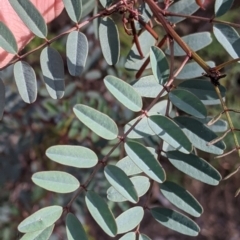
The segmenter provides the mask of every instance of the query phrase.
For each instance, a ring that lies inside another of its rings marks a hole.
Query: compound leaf
[[[148,118],[148,122],[150,127],[161,139],[165,141],[173,147],[178,150],[184,153],[188,153],[191,152],[192,148],[192,144],[191,143],[187,137],[178,125],[173,121],[167,117],[165,116],[157,115],[153,115]]]
[[[215,3],[214,9],[215,11],[215,16],[218,17],[224,14],[231,8],[234,1],[235,0],[216,0]]]
[[[174,205],[179,208],[195,217],[199,217],[203,212],[203,209],[199,202],[186,190],[184,188],[173,182],[167,181],[164,182],[164,183],[160,185],[160,189],[163,195]]]
[[[59,99],[63,97],[64,93],[65,84],[64,83],[64,68],[63,61],[60,54],[54,49],[51,47],[47,47],[42,50],[40,57],[40,61],[41,67],[43,73],[44,81],[46,85],[47,90],[50,96],[54,99]]]
[[[28,28],[37,36],[41,38],[45,38],[47,35],[47,27],[45,22],[41,14],[31,2],[32,1],[26,0],[9,0],[9,2],[17,14]]]
[[[212,41],[211,34],[208,32],[199,32],[201,33],[196,33],[192,34],[182,37],[182,40],[195,52],[209,45]],[[184,50],[175,42],[174,43],[174,47],[173,52],[174,50],[174,56],[185,56],[186,54]],[[166,51],[166,54],[170,54],[170,52],[169,47]]]
[[[80,21],[82,13],[82,0],[63,0],[64,5],[67,12],[69,16],[73,22],[78,23]]]
[[[135,90],[132,86],[120,79],[116,77],[108,75],[104,79],[105,86],[106,86],[108,90],[112,93],[115,98],[119,101],[126,107],[135,112],[141,111],[142,107],[142,99],[141,97]]]
[[[95,133],[105,139],[111,140],[117,138],[118,134],[118,129],[116,124],[111,118],[104,114],[94,109],[84,105],[80,104],[76,104],[73,109],[74,112],[78,119],[82,122],[88,127]]]
[[[61,145],[57,145],[51,147],[47,149],[46,154],[50,159],[61,164],[74,167],[81,168],[90,168],[96,165],[98,161],[98,158],[96,154],[91,150],[85,147],[79,146]]]
[[[18,50],[18,48],[16,40],[14,36],[10,30],[4,23],[0,21],[0,47],[1,47],[6,51],[13,54],[17,54]]]
[[[173,89],[169,94],[169,98],[170,100],[173,104],[174,105],[181,110],[189,114],[198,118],[205,118],[207,115],[207,111],[201,100],[189,91],[181,89]]]
[[[113,20],[109,17],[105,17],[101,19],[99,27],[99,38],[102,51],[104,57],[106,61],[109,65],[114,65],[118,62],[120,53],[120,48],[119,35],[117,27]]]
[[[66,231],[68,240],[75,240],[79,239],[84,240],[88,240],[87,236],[83,227],[81,223],[78,219],[78,218],[73,215],[75,214],[69,213],[67,214],[66,223]]]
[[[148,190],[150,186],[150,183],[149,178],[148,178],[144,176],[137,176],[130,178],[136,190],[138,197],[140,197],[144,195]],[[117,202],[123,202],[128,200],[113,187],[111,186],[107,191],[107,197],[110,201]]]
[[[45,239],[43,240],[48,240],[50,237],[53,231],[55,225],[54,224],[42,230],[31,232],[29,232],[23,235],[23,237],[19,240],[41,240]]]
[[[117,227],[115,219],[113,215],[106,202],[97,194],[91,191],[88,191],[86,195],[85,200],[87,207],[90,213],[95,220],[105,233],[112,237],[114,237],[117,233]]]
[[[124,171],[117,167],[112,165],[109,165],[105,167],[104,172],[105,176],[111,185],[122,195],[129,201],[134,203],[138,202],[138,196],[135,188],[133,184],[124,172]]]
[[[33,69],[28,63],[23,61],[20,61],[14,64],[14,76],[19,93],[23,100],[23,101],[27,103],[34,103],[37,97],[37,84],[36,77],[35,73]]]
[[[41,209],[31,215],[25,219],[18,225],[18,229],[19,231],[24,233],[37,231],[42,230],[50,226],[59,219],[62,214],[63,210],[64,209],[60,206],[50,206]]]
[[[73,176],[70,174],[65,172],[59,171],[41,171],[43,172],[38,172],[32,175],[32,181],[37,185],[47,190],[59,193],[67,193],[75,191],[80,185],[79,181]]]
[[[164,182],[166,177],[165,175],[165,171],[164,170],[155,157],[152,153],[151,151],[150,151],[140,143],[129,140],[124,144],[125,150],[127,154],[140,169],[148,176],[154,180],[160,183]]]
[[[72,76],[80,76],[85,66],[86,61],[88,53],[88,41],[86,37],[83,33],[77,31],[73,31],[68,35],[66,44],[66,48],[67,64],[69,72]]]
[[[152,45],[150,52],[150,60],[153,73],[153,74],[155,78],[159,83],[159,84],[163,85],[168,81],[169,75],[169,67],[168,62],[165,55],[162,50],[157,47],[153,46]]]
[[[193,154],[184,154],[180,152],[176,151],[170,151],[166,153],[169,160],[176,168],[188,175],[202,182],[206,183],[210,185],[218,185],[220,180],[221,180],[221,176],[219,172],[208,163],[208,162],[201,158]]]
[[[151,209],[151,213],[152,215],[155,219],[157,221],[164,226],[171,229],[176,231],[185,235],[193,236],[197,236],[199,234],[200,230],[199,226],[189,218],[182,214],[176,211],[170,209],[164,208],[156,207]]]
[[[224,143],[221,141],[209,146],[207,144],[214,139],[217,138],[217,135],[203,124],[199,121],[193,118],[184,116],[180,116],[182,117],[178,117],[174,118],[174,120],[182,129],[185,134],[186,134],[188,138],[195,147],[203,151],[215,154],[222,154],[225,147]]]
[[[117,226],[118,230],[118,234],[126,233],[127,232],[131,230],[140,224],[144,215],[144,211],[142,207],[138,206],[131,208],[119,215],[116,219]]]
[[[3,115],[5,104],[5,87],[3,82],[1,78],[0,79],[0,118],[1,120]]]

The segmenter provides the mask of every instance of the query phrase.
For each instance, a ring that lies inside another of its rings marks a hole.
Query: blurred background
[[[65,79],[66,89],[64,97],[60,100],[54,100],[50,98],[43,83],[39,60],[40,51],[32,54],[25,59],[35,70],[38,80],[38,97],[35,103],[28,105],[21,100],[16,87],[11,66],[0,72],[0,76],[3,80],[6,87],[6,103],[4,115],[0,125],[0,230],[0,239],[7,240],[22,238],[16,226],[25,218],[32,213],[43,207],[55,204],[64,206],[71,198],[72,194],[57,194],[46,191],[35,185],[31,180],[32,174],[38,171],[55,170],[62,170],[73,174],[82,182],[89,176],[91,170],[80,170],[60,165],[46,158],[45,151],[51,146],[60,144],[79,145],[89,147],[101,158],[107,153],[115,141],[107,141],[100,138],[83,125],[74,115],[72,109],[76,103],[82,103],[97,109],[113,118],[122,132],[124,125],[136,116],[116,101],[106,89],[102,80],[106,75],[111,74],[123,79],[128,82],[134,80],[134,73],[124,69],[125,60],[132,44],[132,37],[126,34],[121,24],[121,16],[116,14],[112,17],[117,22],[121,40],[121,57],[117,66],[109,67],[103,58],[96,32],[97,20],[90,24],[82,30],[87,36],[89,43],[89,54],[85,70],[81,77],[74,78],[67,73],[65,50],[66,36],[55,42],[51,45],[60,52],[64,60],[65,66]],[[185,175],[174,168],[167,160],[163,159],[162,164],[170,180],[177,182],[191,192],[204,208],[203,216],[194,220],[201,228],[200,235],[194,239],[203,240],[240,240],[240,197],[234,197],[236,191],[240,186],[240,174],[238,173],[226,181],[222,181],[219,185],[215,187],[204,184]],[[154,240],[187,240],[191,238],[180,234],[160,225],[146,212],[139,230]],[[82,222],[90,240],[113,239],[106,235],[97,225],[89,214],[85,206],[83,196],[79,196],[73,205],[71,210]],[[227,77],[220,82],[227,88],[227,106],[240,110],[240,76],[239,65],[235,64],[225,69]],[[239,157],[234,153],[218,160],[214,159],[212,155],[200,152],[201,156],[218,169],[223,178],[239,166]],[[199,52],[205,61],[211,60],[218,64],[231,59],[227,53],[213,36],[212,44]],[[177,26],[178,33],[182,36],[193,32],[212,31],[210,23],[193,20],[185,20]],[[49,39],[74,26],[64,10],[61,15],[49,25]],[[100,171],[89,187],[106,197],[106,191],[109,185]],[[153,189],[153,194],[150,200],[152,206],[161,205],[175,209],[159,192],[157,184]],[[239,11],[239,1],[236,1],[231,10],[220,19],[240,24]],[[66,239],[64,221],[63,216],[56,224],[51,240]],[[206,10],[199,10],[195,15],[207,17],[212,17],[214,1],[205,1]],[[116,216],[124,210],[130,207],[131,203],[109,203]],[[111,156],[110,161],[115,162],[125,156],[123,150],[120,146]],[[38,46],[43,41],[35,37],[22,53],[24,53]],[[209,115],[215,115],[221,111],[219,106],[213,106],[208,108]],[[232,116],[235,126],[239,126],[240,115],[235,112]],[[233,149],[233,142],[230,135],[226,139],[227,150]],[[151,99],[144,99],[145,106],[149,103]],[[139,203],[144,202],[144,196]]]

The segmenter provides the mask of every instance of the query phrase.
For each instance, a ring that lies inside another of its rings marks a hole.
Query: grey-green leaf
[[[23,237],[19,240],[48,240],[50,237],[53,231],[55,225],[54,224],[42,230],[31,232],[29,232],[23,235]]]
[[[164,170],[155,157],[148,149],[141,144],[137,142],[128,140],[124,145],[125,149],[125,150],[127,154],[140,169],[148,176],[154,180],[160,183],[164,182],[166,177],[165,172]]]
[[[217,138],[217,135],[203,124],[199,121],[193,118],[184,116],[180,116],[182,117],[178,117],[174,118],[174,121],[182,128],[183,132],[187,135],[188,139],[192,142],[193,146],[203,151],[215,154],[222,154],[225,147],[224,143],[221,141],[209,146],[207,144],[214,139]]]
[[[86,195],[85,200],[87,207],[92,216],[98,224],[103,230],[106,233],[110,236],[113,237],[117,234],[117,227],[115,219],[113,215],[106,202],[97,194],[91,191],[88,191]]]
[[[190,80],[187,80],[179,84],[178,87],[180,89],[184,89],[189,91],[195,95],[201,100],[204,105],[213,105],[220,104],[220,101],[212,84],[209,80],[199,79],[194,79]],[[224,87],[220,85],[219,88],[220,92],[222,97],[225,97],[226,91],[226,90]]]
[[[118,230],[118,234],[120,234],[125,233],[133,229],[139,225],[144,215],[144,211],[142,207],[138,206],[128,209],[117,217],[116,220]]]
[[[82,122],[94,132],[98,135],[105,139],[111,140],[117,138],[118,134],[118,128],[116,124],[111,118],[104,114],[94,109],[84,105],[80,104],[76,104],[73,109],[74,112],[78,119]]]
[[[203,209],[199,202],[186,190],[184,188],[173,182],[167,181],[164,182],[164,183],[160,185],[160,189],[162,193],[172,204],[186,212],[195,217],[199,217],[203,212]]]
[[[81,0],[82,2],[82,15],[81,17],[83,18],[87,16],[94,8],[95,4],[95,0]]]
[[[120,238],[119,240],[136,240],[136,233],[134,232],[130,232],[128,233],[127,233]]]
[[[200,33],[196,33],[192,34],[182,37],[182,40],[195,52],[209,45],[212,41],[211,34],[208,32],[198,32]],[[184,50],[175,42],[174,43],[174,47],[173,52],[174,50],[174,56],[185,56],[186,54]],[[169,47],[166,51],[166,54],[170,54],[170,52]]]
[[[62,214],[63,210],[64,209],[60,206],[50,206],[41,209],[31,215],[25,219],[18,225],[18,229],[19,231],[24,233],[37,231],[42,230],[50,226],[58,220]]]
[[[140,234],[139,236],[139,240],[151,240],[148,236],[144,234]]]
[[[149,56],[151,46],[155,45],[156,40],[155,39],[148,31],[143,31],[138,38],[144,58],[140,58],[142,57],[140,56],[137,48],[135,42],[133,45],[127,57],[126,64],[125,62],[125,67],[126,69],[135,70],[139,70],[139,69]],[[146,67],[146,69],[151,67],[150,64]]]
[[[148,122],[150,127],[161,139],[165,141],[173,147],[184,153],[190,153],[192,150],[192,145],[188,138],[177,124],[169,118],[165,116],[157,115],[153,115],[148,118]]]
[[[64,79],[64,68],[63,61],[60,54],[54,49],[51,47],[47,47],[42,50],[40,57],[40,62],[43,75],[47,90],[50,96],[54,99],[59,99],[63,97],[64,93],[65,86]]]
[[[104,79],[104,83],[108,90],[112,93],[115,98],[119,101],[126,107],[133,111],[138,112],[142,110],[142,99],[141,97],[135,90],[132,86],[120,79],[116,77],[108,75]]]
[[[80,76],[85,66],[86,61],[88,53],[88,41],[86,37],[83,33],[77,31],[73,31],[68,35],[66,44],[66,48],[67,64],[69,72],[72,76]]]
[[[60,171],[44,171],[33,174],[32,178],[32,181],[37,185],[47,190],[59,193],[67,193],[72,192],[79,188],[80,184],[78,180],[75,177],[68,173]]]
[[[163,90],[163,86],[162,86],[158,83],[153,75],[148,75],[150,76],[145,76],[131,83],[133,88],[143,97],[154,98]],[[165,92],[161,95],[164,96],[168,93],[165,91],[163,91]]]
[[[105,8],[109,6],[112,2],[112,0],[100,0],[100,2],[103,8]]]
[[[5,104],[5,87],[3,82],[1,78],[0,79],[0,118],[1,120],[3,115]]]
[[[0,47],[1,47],[6,51],[13,54],[17,54],[18,50],[18,48],[16,40],[13,34],[10,30],[4,23],[0,21]]]
[[[199,9],[199,7],[196,3],[196,0],[187,0],[183,1],[180,1],[173,4],[167,9],[168,12],[180,14],[185,15],[191,15]],[[184,20],[186,18],[182,17],[171,16],[167,17],[167,20],[172,23],[177,23]]]
[[[165,55],[161,49],[157,47],[153,46],[152,45],[150,52],[150,60],[153,73],[153,74],[155,78],[159,83],[159,84],[164,85],[168,81],[169,75],[169,67],[168,62]]]
[[[234,1],[235,0],[216,0],[215,3],[214,9],[215,11],[215,16],[218,17],[224,14],[231,8]]]
[[[197,236],[199,234],[200,230],[199,226],[189,218],[182,214],[176,211],[170,209],[164,208],[156,207],[151,209],[151,213],[152,215],[155,219],[157,221],[164,226],[171,229],[176,231],[185,235],[193,236]]]
[[[198,118],[204,118],[207,116],[207,112],[206,108],[198,97],[197,97],[189,91],[181,89],[173,89],[169,94],[169,98],[170,100],[173,104],[174,105],[181,110],[189,114]]]
[[[118,62],[120,54],[120,48],[119,35],[117,27],[113,20],[109,17],[105,17],[101,19],[99,27],[99,38],[102,51],[104,57],[106,61],[109,65],[114,65]]]
[[[184,154],[180,152],[176,151],[170,151],[166,153],[169,160],[176,168],[188,175],[202,182],[206,183],[210,185],[218,185],[220,180],[221,180],[221,176],[219,172],[206,161],[203,159],[193,154]]]
[[[83,227],[81,223],[78,219],[78,218],[73,215],[75,214],[69,213],[67,214],[66,223],[66,231],[68,240],[77,240],[79,239],[84,240],[88,240],[87,236]]]
[[[176,78],[179,79],[183,80],[190,79],[194,78],[201,77],[205,72],[198,63],[194,62],[189,62],[191,63],[186,64],[181,71],[177,76]],[[210,67],[212,68],[215,67],[215,63],[212,61],[207,61],[206,64]]]
[[[63,0],[64,5],[67,12],[69,16],[73,22],[78,23],[80,21],[82,12],[82,0]]]
[[[94,166],[98,163],[98,158],[96,154],[91,150],[85,147],[80,146],[62,145],[58,145],[50,147],[46,151],[46,155],[52,160],[61,164],[74,167],[81,168],[90,168]]]
[[[238,32],[232,27],[227,25],[221,24],[214,24],[213,28],[213,32],[216,38],[221,45],[222,45],[232,58],[236,58],[240,57],[240,38]]]
[[[37,97],[37,84],[36,77],[35,73],[33,69],[28,63],[23,61],[20,61],[14,64],[14,76],[19,93],[23,100],[23,101],[27,103],[34,103]]]
[[[138,196],[133,184],[128,177],[124,172],[124,171],[117,167],[112,165],[109,165],[104,168],[104,172],[105,176],[111,185],[121,194],[129,201],[134,203],[138,202]]]
[[[135,176],[129,179],[133,182],[133,184],[135,189],[136,189],[138,197],[140,197],[144,195],[148,190],[150,186],[150,182],[148,177],[142,176]],[[113,187],[111,186],[107,191],[107,197],[110,201],[117,202],[123,202],[128,200]]]
[[[9,0],[9,2],[17,14],[28,28],[37,36],[41,38],[45,38],[47,35],[47,27],[45,22],[41,14],[31,2],[32,1],[26,0]]]

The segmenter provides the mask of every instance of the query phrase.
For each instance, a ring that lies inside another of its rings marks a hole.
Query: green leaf
[[[96,154],[91,150],[85,147],[80,146],[62,145],[57,145],[51,147],[47,149],[46,154],[50,159],[61,164],[74,167],[81,168],[90,168],[94,166],[98,163],[98,158]]]
[[[9,0],[9,2],[17,14],[28,28],[37,36],[41,38],[45,38],[47,35],[47,27],[45,22],[41,14],[32,3],[28,0]]]
[[[140,56],[137,48],[135,42],[133,45],[127,57],[126,63],[125,64],[125,68],[131,70],[139,70],[139,69],[149,56],[151,46],[154,46],[156,41],[154,37],[147,31],[143,31],[138,38],[144,58],[140,58],[142,57]],[[150,63],[146,68],[147,69],[151,67]]]
[[[158,115],[154,115],[156,116],[151,116],[148,118],[148,122],[150,127],[161,139],[165,141],[173,147],[184,153],[188,153],[192,151],[192,145],[188,138],[187,137],[181,129],[175,122],[168,118],[169,117]]]
[[[188,138],[195,147],[203,151],[215,154],[222,154],[225,147],[224,143],[221,141],[209,146],[207,144],[218,136],[216,134],[210,130],[199,121],[193,118],[184,116],[180,116],[182,117],[178,117],[174,118],[174,121],[181,127],[183,131],[187,136]]]
[[[117,138],[118,134],[118,128],[116,124],[111,118],[104,114],[94,109],[84,105],[80,104],[76,104],[73,109],[74,112],[78,119],[82,122],[95,133],[101,137],[105,139],[111,140]]]
[[[54,224],[42,230],[31,232],[29,232],[23,235],[23,237],[19,240],[41,240],[45,239],[43,240],[48,240],[50,237],[53,231],[55,225]]]
[[[218,41],[224,48],[232,58],[236,58],[240,57],[240,38],[238,32],[232,27],[227,25],[219,24],[214,24],[213,28],[213,32],[215,36]]]
[[[208,163],[208,162],[201,158],[193,154],[184,154],[180,152],[176,151],[170,151],[166,153],[169,160],[176,168],[188,175],[202,182],[212,185],[218,185],[220,180],[221,180],[221,176],[219,172]]]
[[[186,64],[181,71],[177,76],[176,78],[179,79],[183,80],[195,78],[200,77],[202,77],[203,73],[205,73],[204,69],[199,66],[199,64],[195,62],[191,62],[187,64]],[[210,67],[212,68],[215,67],[215,63],[211,61],[207,61],[206,64]]]
[[[25,219],[18,225],[18,229],[19,231],[24,233],[37,231],[42,230],[50,226],[58,220],[62,214],[63,210],[64,209],[60,206],[50,206],[41,209],[31,215]]]
[[[82,16],[80,17],[84,18],[85,17],[94,9],[96,1],[94,0],[82,0]]]
[[[64,5],[67,12],[69,16],[73,22],[78,23],[80,21],[82,13],[82,0],[63,0]]]
[[[136,233],[134,232],[130,232],[128,233],[127,233],[120,238],[119,240],[136,240]]]
[[[216,122],[210,126],[207,126],[206,124],[210,122],[211,118],[212,119],[214,118],[209,116],[207,118],[203,119],[196,119],[199,121],[206,125],[206,128],[207,127],[212,131],[216,133],[220,132],[224,132],[227,131],[228,127],[228,125],[227,121],[220,119]]]
[[[103,8],[105,8],[109,6],[112,2],[112,0],[100,0],[100,2]]]
[[[117,227],[115,219],[106,202],[97,194],[91,191],[88,191],[86,195],[85,200],[87,207],[92,216],[105,233],[112,237],[114,237],[117,233]]]
[[[145,147],[141,144],[137,142],[131,141],[129,140],[124,144],[125,150],[127,154],[140,169],[148,176],[154,180],[160,183],[164,182],[166,177],[165,175],[165,171],[152,153]]]
[[[184,188],[173,182],[167,181],[164,182],[164,183],[160,185],[160,189],[162,193],[172,204],[186,212],[195,217],[199,217],[203,212],[203,209],[199,202],[186,190]]]
[[[67,64],[69,72],[72,76],[80,76],[85,66],[86,61],[88,53],[88,41],[86,37],[83,33],[77,31],[73,31],[68,35],[66,44],[66,48]]]
[[[139,240],[151,240],[149,237],[144,234],[140,234],[139,236]]]
[[[201,100],[204,105],[213,105],[220,104],[220,101],[218,97],[212,83],[208,80],[200,79],[193,79],[191,80],[187,80],[179,84],[178,87],[180,89],[184,89],[189,91],[195,95]],[[226,91],[226,89],[222,86],[220,84],[219,89],[222,97],[225,97]]]
[[[19,93],[23,100],[23,101],[27,103],[34,103],[37,97],[37,84],[36,77],[35,73],[33,69],[28,63],[23,61],[20,61],[14,64],[14,76]]]
[[[211,34],[208,32],[198,32],[200,33],[196,33],[192,34],[182,37],[182,40],[195,52],[209,45],[212,41]],[[173,52],[174,50],[174,56],[185,56],[188,54],[177,44],[179,43],[174,42],[174,47]],[[166,51],[166,54],[170,54],[170,50],[169,47]]]
[[[153,73],[153,74],[155,78],[159,83],[159,84],[164,85],[168,81],[169,75],[169,67],[168,62],[165,55],[162,50],[157,47],[153,46],[150,51],[150,60]]]
[[[3,82],[1,78],[0,79],[0,118],[1,120],[3,115],[5,104],[5,87]]]
[[[164,208],[156,207],[151,209],[151,213],[152,215],[155,219],[157,221],[164,226],[171,229],[176,231],[185,235],[193,236],[197,236],[199,234],[200,230],[199,226],[189,218],[176,211],[170,209]]]
[[[172,103],[178,108],[183,111],[198,118],[205,118],[207,115],[207,110],[199,98],[197,97],[189,91],[181,89],[173,89],[169,94],[169,98]]]
[[[190,0],[186,1],[180,1],[173,4],[167,9],[168,12],[180,14],[185,15],[191,15],[199,9],[199,7],[196,3],[196,0]],[[172,23],[177,23],[184,20],[185,18],[182,17],[170,16],[166,18],[168,19],[167,20]]]
[[[235,0],[216,0],[215,3],[214,9],[215,11],[215,16],[218,17],[224,14],[231,8],[234,1]]]
[[[133,229],[139,225],[142,220],[144,215],[144,211],[142,207],[138,206],[131,208],[119,215],[116,219],[117,226],[118,230],[118,234],[126,233],[127,232]]]
[[[47,190],[59,193],[67,193],[72,192],[79,188],[80,184],[78,180],[75,177],[68,173],[60,171],[44,171],[33,174],[32,178],[32,181],[37,185]]]
[[[142,171],[142,170],[138,168],[134,162],[127,156],[117,162],[116,166],[120,168],[125,172],[127,176],[129,176],[141,173]]]
[[[135,81],[131,83],[133,88],[139,93],[141,97],[155,98],[163,89],[163,87],[158,83],[153,75],[149,75],[141,78],[139,80],[135,80]],[[163,96],[165,96],[167,94],[166,90],[162,95]]]
[[[75,214],[69,213],[67,214],[66,223],[66,231],[68,240],[75,240],[79,239],[84,240],[88,240],[87,236],[83,227],[81,223],[78,219],[78,218],[73,215]]]
[[[136,92],[132,86],[120,79],[116,77],[108,75],[104,79],[104,83],[108,90],[112,93],[114,97],[126,107],[135,112],[141,111],[142,109],[142,100],[140,95]]]
[[[114,21],[109,17],[105,17],[101,19],[99,27],[99,38],[102,51],[104,57],[106,61],[109,65],[114,65],[118,62],[120,54],[120,48],[119,35],[117,27]]]
[[[13,54],[17,54],[18,50],[18,48],[16,40],[13,34],[10,30],[4,23],[0,21],[0,47],[1,47],[6,51]]]
[[[44,81],[46,85],[47,90],[50,96],[54,99],[59,99],[63,97],[64,93],[65,84],[64,83],[64,66],[63,61],[60,54],[54,49],[51,47],[45,47],[42,51],[40,56],[40,60],[41,68],[43,73]]]
[[[117,167],[112,165],[109,165],[104,168],[104,172],[105,176],[111,185],[122,195],[129,201],[134,203],[138,202],[138,196],[133,184],[124,172],[124,171]]]
[[[145,194],[148,190],[150,186],[150,183],[149,178],[148,178],[144,176],[136,176],[129,179],[132,181],[132,182],[139,198]],[[107,191],[107,197],[110,201],[117,202],[121,202],[128,201],[124,196],[117,191],[114,187],[110,187]]]

